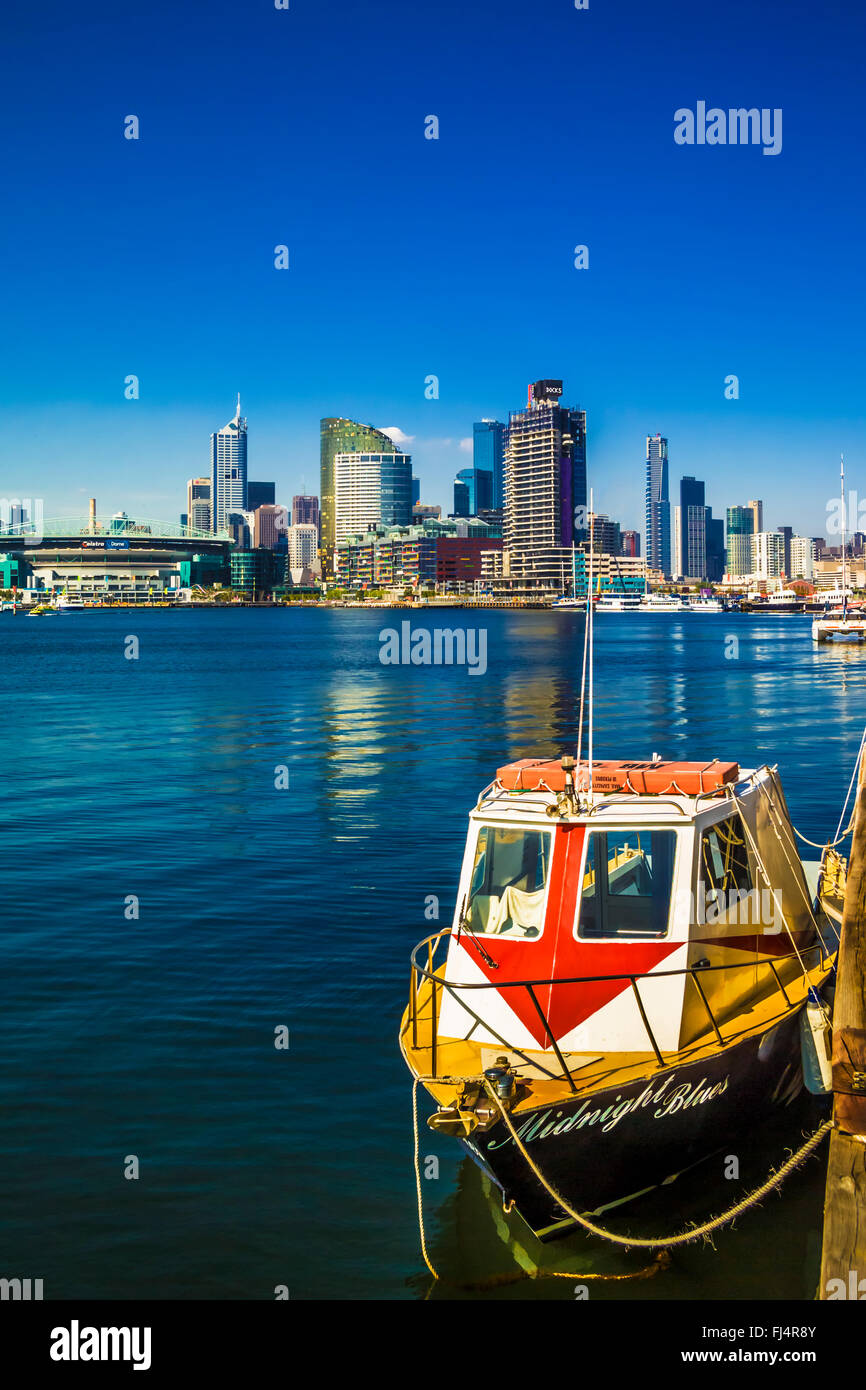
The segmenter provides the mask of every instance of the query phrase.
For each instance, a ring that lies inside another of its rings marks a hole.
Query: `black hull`
[[[750,1135],[773,1108],[788,1104],[802,1091],[799,1016],[794,1012],[765,1034],[735,1044],[701,1062],[657,1070],[643,1081],[517,1115],[514,1124],[527,1150],[552,1186],[582,1215],[632,1201],[721,1150],[730,1154],[739,1135]],[[543,1239],[563,1233],[572,1222],[531,1172],[502,1121],[487,1132],[460,1142],[500,1188],[534,1232]]]

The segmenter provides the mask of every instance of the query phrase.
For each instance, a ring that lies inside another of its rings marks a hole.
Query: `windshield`
[[[479,831],[467,903],[462,922],[471,933],[524,939],[538,937],[542,931],[545,891],[549,870],[552,834],[548,831],[482,826]]]
[[[590,831],[588,837],[577,933],[580,938],[601,938],[663,936],[667,933],[673,881],[676,835],[673,830],[630,830]]]

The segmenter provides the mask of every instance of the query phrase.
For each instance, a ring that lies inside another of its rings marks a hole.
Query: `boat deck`
[[[573,1084],[563,1075],[544,1075],[560,1069],[553,1052],[524,1051],[494,1043],[482,1043],[438,1036],[437,1027],[444,966],[435,971],[435,979],[425,978],[418,989],[414,1023],[411,1002],[401,1022],[400,1045],[407,1065],[441,1106],[452,1104],[465,1079],[476,1078],[500,1056],[506,1056],[530,1089],[515,1102],[512,1114],[556,1103],[570,1096],[588,1094],[612,1085],[623,1086],[645,1079],[649,1070],[654,1075],[714,1056],[750,1037],[762,1034],[803,1005],[810,985],[820,989],[832,969],[832,959],[826,958],[803,976],[784,982],[784,993],[775,989],[746,1007],[740,1006],[733,1017],[715,1019],[722,1042],[708,1022],[706,1031],[680,1050],[664,1054],[661,1064],[650,1048],[641,1052],[611,1052],[604,1054],[562,1054]]]

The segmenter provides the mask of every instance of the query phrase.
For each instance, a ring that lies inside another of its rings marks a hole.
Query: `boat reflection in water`
[[[472,811],[452,929],[422,942],[413,955],[411,995],[399,1035],[405,1061],[438,1105],[429,1127],[456,1138],[540,1240],[553,1239],[574,1226],[571,1210],[591,1216],[640,1200],[724,1147],[743,1139],[802,1093],[801,1020],[811,989],[817,997],[831,974],[841,879],[800,860],[778,774],[767,766],[742,771],[736,762],[676,763],[661,760],[579,763],[568,755],[560,762],[523,760],[501,768]]]

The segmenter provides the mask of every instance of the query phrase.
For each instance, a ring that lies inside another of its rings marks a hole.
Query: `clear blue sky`
[[[645,433],[669,436],[672,490],[685,472],[704,478],[714,509],[761,495],[767,522],[821,534],[844,448],[851,486],[866,496],[863,197],[866,138],[862,80],[866,20],[853,4],[595,0],[582,12],[569,0],[440,0],[435,4],[294,0],[286,12],[263,0],[230,3],[8,3],[3,18],[3,428],[0,494],[44,497],[46,517],[82,510],[93,493],[104,513],[120,508],[171,520],[183,509],[186,477],[208,469],[209,433],[231,418],[238,389],[249,421],[249,476],[277,480],[279,498],[318,487],[318,417],[338,413],[406,432],[425,500],[445,504],[474,420],[521,407],[529,379],[563,377],[566,401],[588,410],[589,470],[599,508],[642,530]],[[674,144],[674,110],[707,105],[783,108],[783,152]],[[573,269],[576,243],[590,247],[590,269]],[[140,400],[123,400],[126,375],[140,377]],[[140,140],[122,138],[126,115],[140,117]],[[440,140],[424,140],[424,116],[439,116]],[[274,269],[273,248],[289,245],[290,270]],[[724,400],[724,377],[739,376],[740,400]],[[424,399],[427,374],[440,377],[440,400]]]

